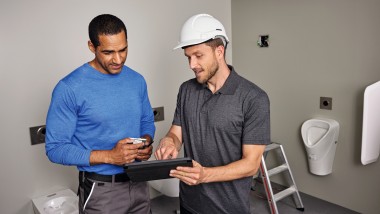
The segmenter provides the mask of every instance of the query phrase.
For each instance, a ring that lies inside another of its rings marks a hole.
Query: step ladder
[[[272,214],[279,214],[277,206],[277,202],[288,196],[292,195],[297,209],[304,212],[304,207],[298,190],[297,188],[292,174],[283,148],[281,144],[277,143],[272,143],[267,145],[264,152],[260,166],[260,171],[256,177],[261,176],[262,180],[265,190],[271,213]],[[285,189],[275,194],[274,195],[272,185],[269,177],[280,173],[284,173],[285,177],[288,187]],[[267,155],[271,151],[275,151],[277,156],[282,163],[282,164],[278,166],[268,170],[265,159]]]

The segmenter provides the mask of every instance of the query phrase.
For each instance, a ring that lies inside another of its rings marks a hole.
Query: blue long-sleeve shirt
[[[129,137],[140,137],[148,133],[153,139],[155,131],[154,117],[148,97],[146,83],[143,76],[126,66],[124,66],[121,72],[116,75],[103,74],[96,70],[86,63],[62,79],[56,86],[53,92],[46,122],[46,153],[49,159],[53,162],[65,165],[76,165],[80,171],[86,171],[109,175],[115,174],[123,172],[123,167],[109,164],[102,164],[90,166],[89,159],[92,150],[111,150],[119,140]]]

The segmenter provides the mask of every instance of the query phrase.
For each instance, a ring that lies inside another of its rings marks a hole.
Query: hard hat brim
[[[211,39],[209,38],[205,38],[207,39],[200,39],[192,40],[184,42],[179,43],[178,45],[173,48],[173,50],[174,50],[188,46],[190,46],[200,44],[205,42]]]

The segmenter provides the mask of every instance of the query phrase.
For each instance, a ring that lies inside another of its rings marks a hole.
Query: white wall
[[[271,116],[272,140],[283,144],[298,186],[304,192],[365,214],[377,214],[380,209],[379,196],[380,161],[364,166],[360,164],[363,93],[366,86],[380,80],[380,12],[380,1],[374,0],[289,0],[285,1],[269,0],[232,0],[233,60],[237,72],[256,83],[268,92],[271,102]],[[300,131],[303,122],[314,117],[326,117],[338,120],[341,129],[332,174],[327,176],[316,176],[308,172],[307,158]],[[321,96],[333,97],[332,111],[319,109],[319,100]],[[257,48],[256,42],[260,34],[270,34],[270,48]]]
[[[36,0],[32,1],[22,0],[1,0],[0,5],[0,70],[1,74],[0,81],[0,140],[1,144],[0,157],[0,205],[1,213],[32,213],[31,199],[58,189],[70,188],[76,192],[77,184],[77,171],[75,167],[62,166],[50,163],[45,155],[44,144],[30,146],[29,127],[44,124],[52,90],[57,81],[77,67],[94,58],[87,47],[87,27],[92,18],[102,13],[112,13],[125,21],[128,30],[129,44],[129,54],[126,64],[143,74],[147,80],[150,99],[153,107],[165,106],[165,121],[157,122],[156,142],[164,135],[170,126],[175,106],[177,91],[181,82],[193,77],[193,73],[188,69],[187,62],[181,50],[172,51],[178,40],[180,28],[185,20],[192,15],[203,12],[212,14],[224,23],[228,32],[231,28],[231,0],[195,0],[191,1],[179,0],[162,0],[158,1],[144,0],[135,1],[129,0],[120,0],[100,1],[88,0],[76,1],[72,0],[60,1]],[[227,56],[231,62],[230,49]]]

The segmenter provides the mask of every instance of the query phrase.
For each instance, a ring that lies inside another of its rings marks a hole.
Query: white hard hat
[[[182,48],[187,46],[199,44],[211,39],[217,38],[221,38],[226,45],[229,41],[229,40],[226,34],[224,26],[216,19],[210,15],[206,14],[198,14],[189,18],[184,24],[181,31],[180,39],[179,43],[174,49]]]

